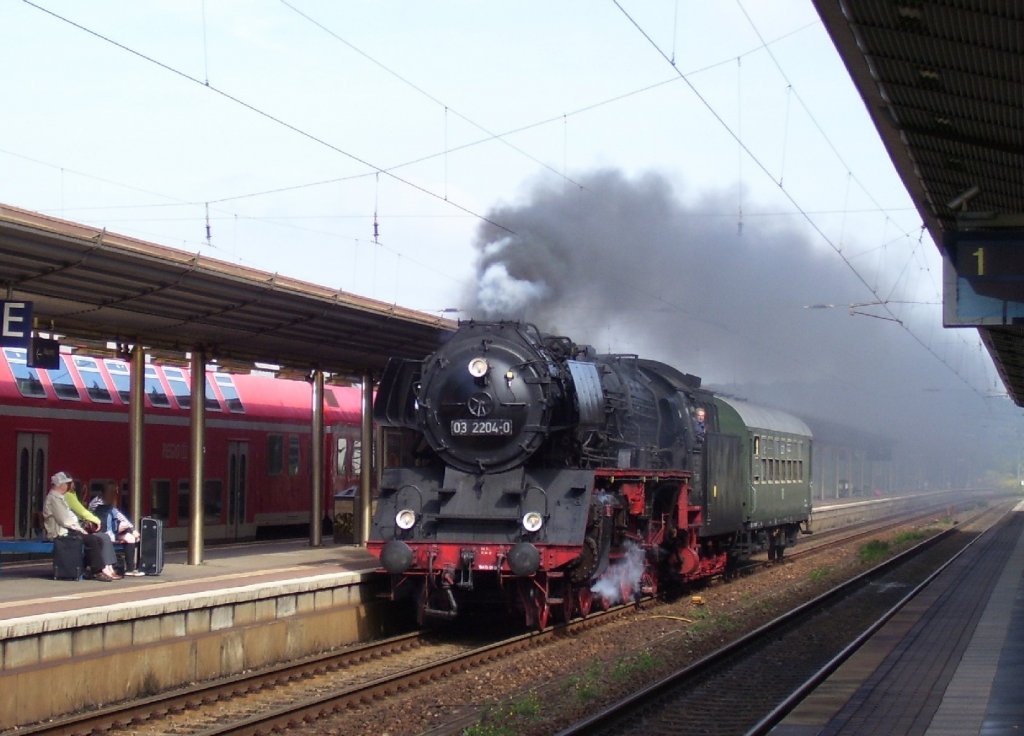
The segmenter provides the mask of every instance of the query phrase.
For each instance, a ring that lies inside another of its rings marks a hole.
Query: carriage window
[[[753,438],[753,454],[755,457],[760,455],[761,451],[761,437],[756,434]]]
[[[145,392],[151,404],[155,407],[165,408],[170,407],[170,401],[160,380],[155,366],[148,364],[145,368]]]
[[[48,370],[48,374],[52,385],[58,398],[66,400],[73,400],[80,401],[81,397],[78,388],[74,385],[66,357],[62,354],[60,357],[60,368]]]
[[[190,378],[186,371],[180,368],[164,367],[164,373],[173,394],[179,406],[184,409],[191,408],[191,395]],[[217,398],[208,375],[205,381],[205,406],[207,410],[220,410],[221,406]]]
[[[213,376],[227,404],[229,411],[233,413],[244,413],[245,410],[231,375],[222,373],[217,373]]]
[[[45,391],[39,379],[37,370],[27,366],[26,360],[27,350],[15,348],[4,348],[4,354],[14,375],[18,388],[23,396],[31,398],[45,398]]]
[[[333,391],[327,388],[324,393],[324,399],[327,405],[332,408],[339,408],[340,405]]]
[[[99,363],[96,359],[83,356],[74,356],[73,361],[91,400],[100,403],[112,403],[112,397],[100,370]]]
[[[177,514],[178,525],[184,525],[190,517],[190,486],[188,480],[180,480],[178,484],[178,491]]]
[[[270,434],[267,439],[267,471],[269,475],[279,475],[283,472],[284,464],[284,440],[282,435]]]
[[[152,483],[152,494],[150,515],[163,521],[167,521],[169,517],[170,501],[170,493],[171,485],[169,480],[154,480]]]
[[[294,476],[298,475],[300,466],[300,438],[294,434],[289,437],[288,464],[288,471],[289,475]]]
[[[221,411],[222,408],[214,390],[209,376],[207,374],[205,381],[205,407],[208,411],[211,410]]]
[[[183,370],[179,368],[165,367],[164,372],[166,378],[172,394],[181,408],[186,409],[190,408],[191,402],[190,387]]]
[[[130,400],[130,388],[131,382],[128,364],[123,361],[108,359],[104,361],[108,372],[123,403],[129,404]]]

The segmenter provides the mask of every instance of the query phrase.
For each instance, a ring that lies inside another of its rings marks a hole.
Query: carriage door
[[[33,536],[33,525],[36,512],[41,512],[47,488],[48,446],[49,435],[39,433],[17,433],[17,445],[15,527],[14,535],[18,538],[25,538]]]
[[[237,538],[245,521],[246,512],[248,458],[248,442],[228,442],[228,504],[227,527],[226,533],[229,538]]]

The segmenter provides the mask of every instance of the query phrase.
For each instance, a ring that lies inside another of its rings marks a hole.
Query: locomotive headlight
[[[403,530],[407,530],[413,527],[416,522],[416,515],[414,511],[410,509],[402,509],[395,515],[395,522],[398,527]]]
[[[468,365],[468,370],[471,376],[475,378],[481,378],[487,374],[489,367],[487,360],[482,357],[476,357],[471,360]]]
[[[541,514],[534,511],[532,511],[525,514],[522,519],[522,527],[528,532],[532,533],[537,531],[543,526],[543,518]]]

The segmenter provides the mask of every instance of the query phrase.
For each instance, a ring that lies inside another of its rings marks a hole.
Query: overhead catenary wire
[[[855,277],[874,298],[891,320],[899,324],[903,330],[927,352],[948,369],[973,391],[983,398],[984,397],[961,373],[924,341],[899,318],[866,279],[816,221],[806,213],[789,190],[778,184],[778,189],[815,232],[838,256]],[[683,73],[676,70],[676,72],[704,107],[750,159],[771,181],[776,182],[775,178],[761,160],[707,99]],[[676,68],[672,59],[622,5],[619,0],[613,0],[613,3],[656,52],[674,69]]]
[[[444,108],[446,114],[450,112],[467,123],[488,135],[490,140],[495,140],[509,147],[518,153],[558,176],[563,176],[579,188],[583,188],[582,184],[567,176],[550,165],[510,142],[506,137],[497,134],[454,109],[424,89],[384,64],[353,44],[325,25],[297,8],[286,0],[279,0],[280,3],[384,71],[408,86],[432,102]]]
[[[184,79],[200,86],[272,122],[370,169],[383,174],[402,184],[433,198],[437,199],[501,230],[513,234],[511,230],[502,224],[474,211],[431,190],[396,174],[262,109],[230,93],[143,53],[61,15],[30,0],[21,0],[26,4],[59,20]]]

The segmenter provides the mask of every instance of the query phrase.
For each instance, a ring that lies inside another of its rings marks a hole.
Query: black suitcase
[[[141,539],[139,547],[140,562],[138,568],[148,576],[159,575],[162,571],[164,563],[163,529],[162,520],[150,517],[141,518],[140,527]]]
[[[54,547],[53,552],[53,579],[79,580],[83,577],[84,555],[84,545],[81,538],[73,536],[63,536],[53,540]]]

